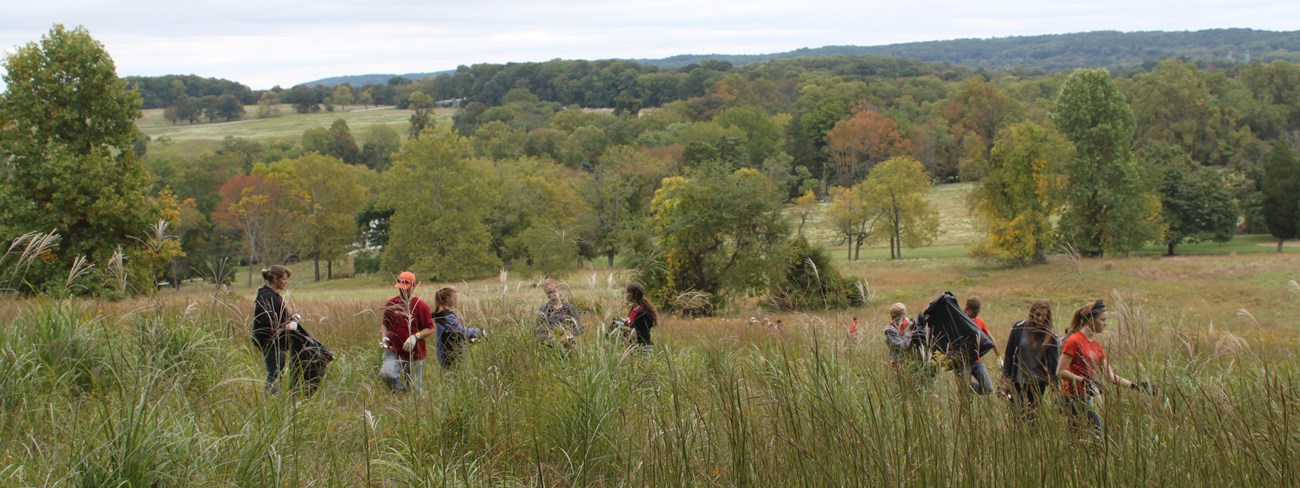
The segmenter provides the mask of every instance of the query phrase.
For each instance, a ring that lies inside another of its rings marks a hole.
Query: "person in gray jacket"
[[[1044,300],[1038,300],[1033,303],[1026,318],[1015,323],[1011,330],[1004,355],[1003,368],[1003,377],[1011,383],[1013,399],[1019,406],[1023,415],[1029,420],[1034,420],[1036,408],[1043,396],[1056,382],[1056,372],[1061,350],[1061,341],[1052,331],[1052,316],[1050,304]]]
[[[546,279],[542,286],[547,298],[547,302],[540,306],[537,312],[535,327],[536,336],[541,343],[549,347],[561,347],[565,349],[571,348],[574,344],[577,336],[582,335],[583,329],[577,308],[572,304],[564,300],[561,294],[559,283],[553,279]]]

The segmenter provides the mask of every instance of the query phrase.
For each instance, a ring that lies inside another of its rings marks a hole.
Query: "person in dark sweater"
[[[560,284],[554,279],[548,279],[542,284],[548,300],[538,309],[535,327],[535,333],[538,340],[543,344],[549,347],[560,347],[567,349],[573,346],[576,336],[583,334],[583,328],[577,308],[571,303],[563,299],[560,288]]]
[[[632,305],[627,321],[628,325],[632,332],[631,342],[644,351],[650,351],[653,346],[651,339],[650,331],[657,323],[658,316],[654,307],[645,297],[644,287],[640,283],[633,282],[626,285],[625,290],[625,297],[628,303]]]
[[[1054,384],[1061,350],[1060,341],[1052,331],[1052,311],[1049,303],[1044,300],[1038,300],[1031,305],[1027,317],[1015,323],[1010,332],[1004,356],[1002,372],[1004,377],[1013,387],[1013,399],[1019,407],[1023,416],[1031,422],[1035,417],[1036,409],[1046,391]]]
[[[292,272],[283,266],[275,265],[261,271],[266,284],[258,289],[255,301],[252,337],[255,344],[263,353],[267,374],[266,389],[273,394],[278,388],[277,381],[286,367],[289,360],[297,356],[292,353],[297,342],[291,333],[298,329],[301,316],[288,310],[282,297]]]
[[[435,294],[435,310],[433,314],[437,337],[436,348],[436,355],[442,368],[447,369],[452,367],[457,361],[468,343],[475,342],[484,335],[482,329],[465,327],[459,316],[454,309],[456,305],[457,293],[455,289],[450,287],[444,287]]]

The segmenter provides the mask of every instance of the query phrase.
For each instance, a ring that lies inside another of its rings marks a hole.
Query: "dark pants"
[[[1022,416],[1027,420],[1033,422],[1036,418],[1036,410],[1042,397],[1050,385],[1048,382],[1035,382],[1033,383],[1014,383],[1014,400]]]
[[[1093,407],[1091,401],[1093,397],[1086,395],[1072,395],[1063,397],[1063,404],[1066,411],[1072,418],[1071,426],[1080,431],[1084,430],[1090,425],[1094,433],[1100,437],[1103,433],[1103,425],[1102,420]]]
[[[278,341],[271,339],[260,339],[255,337],[254,342],[263,353],[265,365],[267,371],[266,388],[268,392],[275,392],[277,389],[276,383],[287,362],[286,351]]]

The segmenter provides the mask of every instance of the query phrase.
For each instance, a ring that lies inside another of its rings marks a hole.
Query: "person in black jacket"
[[[632,306],[628,316],[627,323],[633,334],[630,341],[645,351],[652,350],[653,345],[649,331],[656,325],[658,317],[655,308],[645,297],[645,291],[641,284],[633,282],[626,285],[625,289],[626,293],[625,298]]]
[[[1012,326],[1004,356],[1003,367],[1003,377],[1013,385],[1014,399],[1027,419],[1032,420],[1042,397],[1055,382],[1061,347],[1060,341],[1052,331],[1052,315],[1050,305],[1046,300],[1039,300],[1032,303],[1027,317]]]
[[[294,355],[286,353],[292,352],[295,342],[291,333],[297,331],[301,316],[288,310],[282,297],[292,272],[283,266],[274,265],[261,271],[266,284],[258,289],[255,304],[252,337],[254,342],[263,353],[267,372],[266,390],[273,393],[277,390],[277,381],[287,362]]]

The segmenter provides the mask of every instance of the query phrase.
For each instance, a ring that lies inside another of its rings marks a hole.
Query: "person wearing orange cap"
[[[431,310],[428,304],[413,294],[418,282],[413,272],[405,271],[398,275],[394,288],[398,288],[398,295],[387,302],[382,319],[383,337],[381,344],[384,350],[380,375],[393,391],[422,390],[422,378],[424,361],[427,356],[426,338],[435,333]]]

